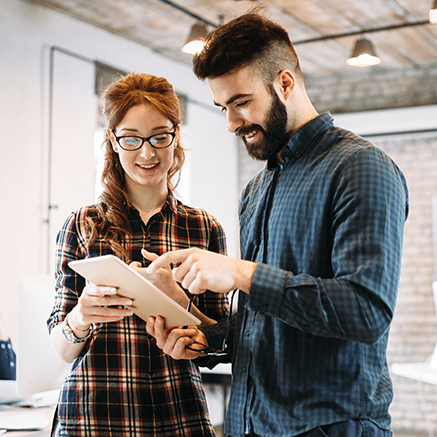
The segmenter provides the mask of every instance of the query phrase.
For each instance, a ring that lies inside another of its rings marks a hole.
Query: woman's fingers
[[[133,303],[131,299],[117,295],[117,289],[113,287],[97,286],[93,284],[88,284],[84,290],[75,309],[75,321],[83,327],[92,323],[107,323],[121,320],[132,315],[133,311],[127,307],[131,306]]]
[[[142,248],[141,253],[143,256],[145,258],[150,261],[153,261],[159,257],[157,254],[150,252]]]

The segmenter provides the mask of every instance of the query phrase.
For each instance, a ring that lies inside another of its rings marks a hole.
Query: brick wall
[[[433,198],[437,193],[437,131],[436,133],[395,136],[383,140],[373,139],[373,143],[388,153],[402,170],[408,182],[410,198],[410,213],[405,227],[403,257],[397,307],[392,325],[388,349],[388,357],[389,365],[396,362],[424,362],[432,353],[437,340],[437,320],[432,293],[431,284],[434,278],[433,215]],[[418,383],[407,378],[392,375],[395,394],[391,409],[394,430],[406,429],[421,431],[426,429],[425,417],[420,402],[420,393]],[[431,413],[433,426],[437,430],[437,386],[422,383],[422,393]]]
[[[422,69],[398,70],[388,70],[358,69],[354,75],[345,76],[335,75],[324,77],[305,79],[308,95],[318,111],[323,112],[328,110],[332,113],[343,113],[424,105],[432,105],[437,103],[437,63]]]
[[[437,132],[425,133],[373,138],[374,144],[386,151],[404,172],[409,186],[410,198],[410,213],[405,229],[403,257],[397,308],[391,330],[388,352],[389,365],[395,362],[423,362],[432,352],[437,340],[437,322],[430,283],[434,280],[433,224],[432,209],[433,196],[437,195]],[[366,69],[357,71],[355,75],[347,77],[334,76],[306,79],[307,92],[319,113],[328,110],[334,113],[341,113],[437,104],[437,63],[425,69],[390,71]],[[431,413],[432,426],[437,430],[437,386],[423,384],[421,393],[416,382],[393,374],[395,395],[391,410],[394,432],[408,431],[413,435],[423,434],[427,429],[420,398],[421,394]],[[240,189],[262,165],[247,156],[243,146],[239,144]]]

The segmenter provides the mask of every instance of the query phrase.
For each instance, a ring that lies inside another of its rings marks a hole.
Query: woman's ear
[[[118,150],[114,136],[111,129],[106,129],[106,134],[115,153],[118,153]]]
[[[174,142],[174,148],[177,148],[180,143],[180,129],[181,131],[180,125],[177,125],[175,128],[175,132],[176,134]]]

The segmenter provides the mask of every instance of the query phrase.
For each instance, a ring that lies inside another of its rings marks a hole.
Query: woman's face
[[[128,190],[135,190],[145,188],[155,189],[157,194],[167,193],[167,174],[173,163],[174,155],[174,146],[176,143],[176,139],[169,147],[161,149],[154,148],[146,140],[140,149],[132,151],[127,151],[120,147],[111,131],[108,131],[112,145],[116,153],[118,153],[121,165],[125,172],[127,186]],[[129,136],[138,136],[146,138],[158,134],[169,132],[174,132],[173,124],[167,117],[150,104],[140,104],[129,109],[122,121],[114,129],[116,137]]]

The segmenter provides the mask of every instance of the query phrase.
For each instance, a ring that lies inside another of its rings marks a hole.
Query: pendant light
[[[432,24],[437,24],[437,0],[435,0],[434,3],[434,5],[432,9],[430,9],[429,14],[429,22]]]
[[[200,23],[195,23],[192,27],[188,38],[185,45],[180,49],[185,53],[191,54],[193,55],[197,53],[202,49],[204,44],[204,40],[208,33],[207,29],[205,25]]]
[[[375,65],[380,63],[381,59],[377,56],[372,44],[370,40],[362,36],[360,39],[356,41],[354,49],[351,57],[347,60],[347,64],[353,66],[365,67]]]

